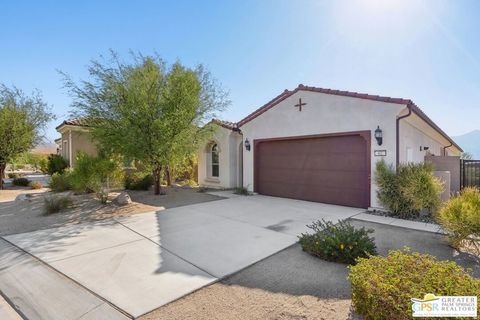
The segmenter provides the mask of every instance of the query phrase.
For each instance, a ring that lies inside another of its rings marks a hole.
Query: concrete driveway
[[[263,196],[231,196],[227,199],[220,200],[116,219],[7,236],[6,240],[30,253],[133,317],[137,317],[228,275],[238,271],[295,243],[299,234],[308,230],[305,226],[315,220],[322,219],[337,221],[365,211],[360,209]]]

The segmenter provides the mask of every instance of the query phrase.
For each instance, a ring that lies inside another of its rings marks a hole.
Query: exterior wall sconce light
[[[248,151],[250,151],[251,147],[250,143],[248,139],[249,138],[245,139],[245,144],[244,142],[245,146],[245,149]]]
[[[420,151],[424,151],[429,150],[429,147],[427,146],[422,146],[424,147],[420,146]]]
[[[379,127],[378,125],[377,128],[374,133],[375,139],[377,140],[377,144],[380,146],[382,145],[383,141],[383,132]]]

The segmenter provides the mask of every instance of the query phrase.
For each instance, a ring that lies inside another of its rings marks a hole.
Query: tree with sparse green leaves
[[[0,83],[0,184],[0,190],[3,189],[3,179],[7,163],[31,149],[43,139],[43,130],[49,121],[54,119],[54,115],[50,111],[47,105],[38,91],[29,96],[19,89],[14,87],[10,88]]]
[[[176,161],[182,160],[198,148],[199,143],[208,139],[213,132],[213,127],[203,125],[218,112],[230,104],[226,94],[201,64],[193,69],[183,66],[179,61],[170,66],[157,56],[145,56],[138,54],[132,54],[132,63],[123,63],[113,51],[110,58],[102,61],[93,61],[89,68],[90,80],[77,83],[64,73],[65,85],[69,90],[73,98],[74,115],[88,119],[92,135],[103,152],[118,153],[129,159],[137,159],[150,168],[154,178],[155,194],[161,194],[161,174],[169,166],[174,166]]]

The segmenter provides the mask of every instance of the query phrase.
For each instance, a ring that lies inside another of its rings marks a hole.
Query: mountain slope
[[[453,137],[454,141],[458,143],[464,150],[464,151],[469,153],[473,155],[473,159],[480,159],[480,130],[474,130],[474,131],[455,137]]]

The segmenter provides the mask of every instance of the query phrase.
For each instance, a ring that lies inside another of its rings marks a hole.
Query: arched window
[[[211,171],[212,177],[219,177],[219,153],[217,144],[213,144],[211,148]]]

